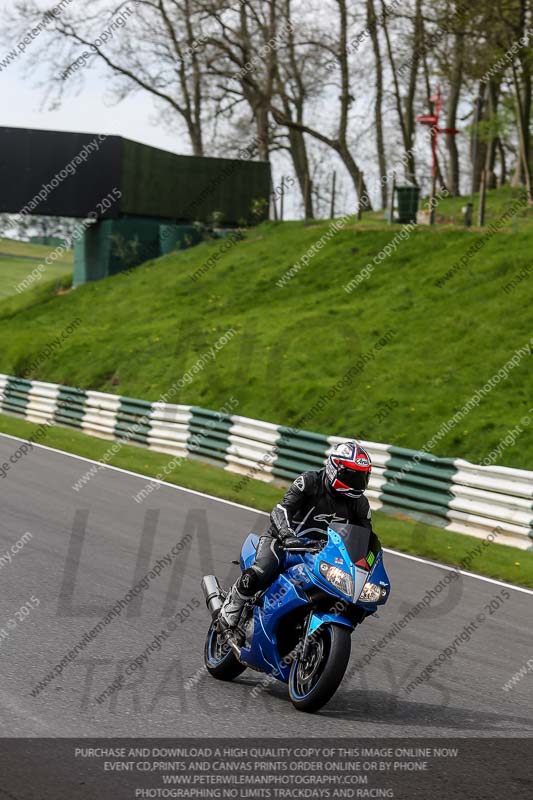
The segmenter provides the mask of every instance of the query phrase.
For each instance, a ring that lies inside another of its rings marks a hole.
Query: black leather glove
[[[281,546],[285,549],[289,550],[295,548],[301,548],[304,543],[297,537],[291,536],[287,536],[279,539]]]
[[[294,537],[294,532],[290,526],[286,509],[279,504],[272,510],[271,517],[270,516],[273,536],[281,542],[285,539],[290,537]]]

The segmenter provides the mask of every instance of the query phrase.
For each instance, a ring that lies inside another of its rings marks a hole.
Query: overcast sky
[[[77,94],[69,90],[60,107],[50,111],[44,101],[44,90],[38,83],[46,80],[49,67],[36,65],[31,75],[27,74],[28,59],[26,53],[0,71],[0,125],[6,126],[119,135],[153,146],[183,154],[189,154],[191,150],[188,137],[183,128],[172,129],[158,121],[159,115],[153,100],[147,92],[139,91],[118,104],[107,103],[105,97],[107,75],[99,65],[84,68],[82,89]],[[328,174],[337,168],[337,181],[338,200],[337,215],[354,211],[355,199],[350,181],[344,169],[329,151],[325,155],[324,168]],[[301,198],[294,184],[285,201],[286,215],[293,218],[301,216]],[[274,183],[290,171],[288,158],[274,155]],[[0,0],[0,26],[4,15],[15,0]],[[366,172],[374,201],[378,195],[377,175],[372,179]],[[11,49],[5,44],[0,44],[0,62]],[[366,136],[358,143],[357,150],[365,161],[360,145],[369,145]],[[43,9],[50,7],[50,0],[38,0]],[[358,98],[367,107],[369,99],[364,94]],[[366,169],[374,167],[371,159]]]
[[[43,88],[37,88],[36,84],[46,76],[46,68],[40,72],[38,68],[31,77],[24,77],[24,54],[0,73],[0,124],[4,126],[37,128],[79,132],[94,132],[126,136],[148,144],[183,153],[189,153],[190,149],[187,138],[156,124],[157,118],[153,103],[148,95],[141,92],[117,105],[109,106],[104,103],[102,74],[94,68],[85,70],[85,86],[79,96],[69,93],[59,110],[48,111],[43,106]],[[13,0],[0,0],[0,25],[3,12],[12,5]],[[0,44],[0,59],[4,57],[6,47]]]
[[[189,138],[185,131],[177,126],[175,131],[158,122],[159,114],[149,93],[139,91],[116,105],[105,101],[105,79],[103,70],[97,66],[84,69],[83,89],[77,94],[69,91],[59,108],[49,111],[44,101],[45,88],[37,86],[49,73],[45,65],[28,76],[23,55],[0,72],[0,125],[4,126],[78,132],[99,133],[122,136],[156,147],[182,154],[191,154]],[[287,190],[285,202],[285,214],[287,218],[301,218],[301,199],[295,187]],[[3,14],[13,0],[0,0],[0,26]],[[278,164],[274,172],[287,174],[288,165]],[[10,48],[0,44],[0,60],[9,52]]]
[[[183,154],[191,153],[189,139],[184,129],[177,126],[175,131],[158,121],[159,115],[154,102],[148,93],[139,91],[118,104],[112,104],[105,99],[106,83],[110,75],[97,65],[84,68],[82,90],[77,94],[70,89],[59,107],[50,111],[44,100],[45,90],[39,83],[45,81],[49,73],[46,65],[37,65],[28,76],[28,54],[32,45],[27,51],[0,72],[0,125],[5,126],[94,133],[123,136],[153,146]],[[352,195],[349,179],[340,165],[335,165],[332,157],[330,171],[337,167],[338,215],[346,212],[349,208],[343,209],[343,196]],[[301,197],[294,183],[292,188],[287,190],[285,201],[285,215],[290,218],[301,218]],[[273,177],[276,186],[282,174],[289,175],[290,169],[288,158],[284,155],[274,154]],[[12,7],[14,0],[0,0],[0,26],[5,12]],[[0,43],[0,62],[16,43]],[[37,0],[44,10],[51,5],[51,0]],[[353,205],[354,199],[350,198],[349,203]]]

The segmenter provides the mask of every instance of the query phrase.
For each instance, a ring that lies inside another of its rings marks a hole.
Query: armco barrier
[[[302,471],[321,468],[334,446],[343,439],[280,426],[235,415],[222,414],[193,406],[152,402],[0,375],[0,411],[21,416],[30,421],[74,427],[92,435],[132,443],[174,456],[194,458],[221,466],[236,473],[235,489],[244,486],[250,477],[285,485]],[[461,459],[438,458],[430,454],[373,442],[361,441],[373,458],[373,471],[368,493],[372,507],[425,520],[450,530],[486,537],[525,549],[531,549],[533,536],[533,472],[496,466],[477,466]]]

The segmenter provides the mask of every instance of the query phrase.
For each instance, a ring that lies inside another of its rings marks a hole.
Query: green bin
[[[416,219],[418,208],[420,189],[416,186],[409,185],[407,186],[396,186],[397,198],[397,206],[398,212],[395,221],[403,224],[416,223]]]

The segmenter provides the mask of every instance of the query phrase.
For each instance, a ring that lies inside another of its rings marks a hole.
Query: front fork
[[[332,614],[328,612],[322,612],[312,611],[309,615],[306,626],[301,654],[301,658],[305,661],[308,655],[311,643],[315,638],[317,633],[322,626],[326,624],[332,624],[341,625],[349,628],[352,632],[355,626],[349,619],[341,614]]]
[[[312,638],[313,634],[310,631],[312,621],[314,614],[312,610],[308,616],[303,639],[303,646],[301,652],[301,658],[304,663],[307,659]]]

